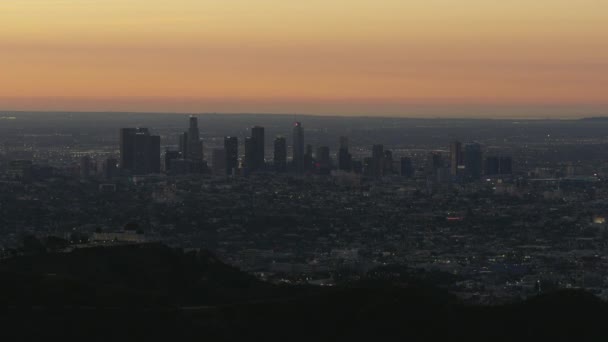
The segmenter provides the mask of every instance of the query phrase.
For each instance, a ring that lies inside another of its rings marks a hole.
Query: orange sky
[[[267,112],[328,114],[501,116],[564,116],[608,114],[608,1],[602,0],[306,0],[18,0],[0,1],[0,110],[97,110],[215,112]]]

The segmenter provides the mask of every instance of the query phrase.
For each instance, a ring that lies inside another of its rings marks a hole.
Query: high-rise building
[[[244,147],[245,151],[244,160],[243,166],[246,173],[256,170],[257,165],[256,164],[257,160],[256,159],[256,140],[252,137],[246,137],[244,143]]]
[[[316,168],[320,174],[326,175],[330,173],[331,162],[330,155],[330,150],[328,146],[321,146],[317,148],[316,155]]]
[[[226,174],[226,156],[225,149],[223,148],[216,148],[212,150],[212,168],[214,173],[217,174]]]
[[[237,137],[232,136],[228,136],[224,138],[224,147],[226,159],[225,164],[227,174],[230,175],[234,173],[238,170],[238,141]]]
[[[412,178],[413,177],[415,172],[411,158],[407,157],[402,157],[400,162],[401,170],[401,176],[408,178]]]
[[[265,138],[264,127],[254,126],[251,130],[251,137],[253,141],[253,161],[252,170],[260,171],[265,169]]]
[[[189,148],[189,143],[188,132],[183,132],[179,137],[179,148],[181,159],[187,159],[189,155],[188,146]]]
[[[204,160],[203,149],[203,144],[200,138],[199,130],[198,125],[198,118],[194,116],[190,116],[189,121],[189,128],[187,132],[184,132],[180,138],[180,146],[183,158],[198,162]]]
[[[471,143],[466,145],[465,144],[464,158],[465,172],[468,178],[472,180],[480,180],[482,173],[482,152],[481,145],[477,143]]]
[[[297,173],[303,173],[305,169],[304,156],[304,130],[300,122],[295,122],[293,129],[293,164],[295,169]]]
[[[133,170],[135,167],[135,136],[138,131],[144,129],[130,128],[122,128],[120,131],[120,165],[121,169],[126,170]]]
[[[463,157],[462,144],[458,141],[453,141],[450,145],[450,175],[454,176],[458,175],[459,171],[459,166],[463,165],[464,162]]]
[[[132,174],[139,174],[160,173],[160,136],[152,136],[147,128],[124,128],[120,130],[120,136],[121,168],[125,171]]]
[[[304,172],[309,172],[313,171],[314,167],[313,163],[314,163],[313,153],[313,149],[312,145],[306,143],[304,156],[303,158],[303,162]]]
[[[338,169],[344,171],[351,171],[352,167],[352,156],[349,152],[349,143],[347,137],[342,136],[340,139],[340,145],[337,158],[338,158]]]
[[[182,154],[178,151],[168,150],[165,151],[164,162],[165,172],[170,173],[172,168],[171,164],[176,160],[180,159],[181,155]]]
[[[384,148],[382,144],[373,145],[372,151],[371,170],[371,176],[376,178],[380,178],[383,176],[384,166]]]
[[[287,148],[286,139],[283,137],[277,137],[274,142],[274,167],[276,172],[285,172],[287,168]]]
[[[429,154],[429,157],[427,161],[427,167],[426,171],[427,175],[432,176],[436,176],[441,172],[440,170],[444,168],[444,163],[443,158],[440,152],[439,152],[434,151]]]

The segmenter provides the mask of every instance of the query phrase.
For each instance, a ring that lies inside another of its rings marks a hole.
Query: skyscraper
[[[383,176],[384,166],[384,148],[382,144],[373,145],[372,151],[371,170],[371,176],[376,178],[380,178]]]
[[[225,165],[227,174],[230,175],[238,169],[238,141],[237,137],[228,136],[224,138],[224,147],[226,159]]]
[[[137,174],[160,173],[160,136],[152,136],[147,128],[124,128],[120,130],[120,143],[121,161],[120,165],[123,170],[132,174]]]
[[[243,167],[244,167],[244,170],[247,174],[252,171],[256,170],[257,165],[256,164],[257,160],[256,159],[256,140],[252,137],[245,137],[244,147],[245,151]]]
[[[203,152],[203,145],[200,139],[198,124],[198,118],[194,116],[190,116],[189,121],[189,128],[187,132],[184,132],[180,141],[182,156],[185,159],[189,159],[193,161],[201,161],[204,159]]]
[[[264,127],[256,126],[251,129],[251,137],[253,141],[253,170],[260,171],[265,169],[265,138]]]
[[[440,170],[444,168],[444,163],[443,158],[440,152],[435,151],[430,153],[427,162],[427,167],[426,171],[427,175],[432,176],[436,176],[441,172]]]
[[[304,131],[301,123],[295,121],[293,131],[293,161],[294,167],[297,173],[303,173],[305,168],[304,163]]]
[[[180,159],[181,153],[178,151],[166,150],[165,153],[164,164],[165,162],[165,172],[170,173],[172,168],[172,163],[176,160]]]
[[[285,172],[287,167],[287,150],[286,139],[283,137],[277,137],[274,142],[274,166],[276,172]]]
[[[338,153],[338,169],[344,171],[351,171],[352,167],[352,156],[349,152],[349,143],[347,137],[342,136],[340,139],[340,145]]]
[[[465,146],[464,159],[465,171],[468,178],[472,180],[480,180],[482,173],[482,152],[481,145],[477,143],[471,143],[466,145]]]
[[[456,176],[458,174],[459,166],[463,164],[464,160],[463,159],[462,144],[458,141],[453,141],[450,145],[450,173],[452,176]]]
[[[305,172],[309,172],[313,171],[314,166],[313,163],[314,162],[313,155],[313,148],[311,144],[306,144],[305,149],[303,160],[303,171]]]

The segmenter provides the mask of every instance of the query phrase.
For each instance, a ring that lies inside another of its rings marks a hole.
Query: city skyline
[[[253,5],[242,0],[231,2],[182,0],[177,2],[112,0],[93,6],[81,0],[55,2],[28,0],[0,4],[0,18],[5,28],[0,35],[3,53],[0,59],[4,81],[0,88],[0,110],[26,110],[292,113],[347,115],[431,117],[572,117],[605,115],[608,101],[603,91],[607,81],[608,32],[607,5],[596,1],[549,1],[500,3],[468,0],[454,4],[443,0],[404,3],[397,1],[378,3],[367,0],[327,2],[260,1]]]

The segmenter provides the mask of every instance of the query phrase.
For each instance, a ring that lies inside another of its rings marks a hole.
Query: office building
[[[226,160],[225,162],[226,174],[231,175],[235,174],[238,169],[238,157],[239,159],[238,150],[238,141],[237,137],[232,136],[228,136],[224,138],[224,148]]]
[[[297,173],[303,173],[305,169],[304,154],[304,130],[300,122],[295,122],[293,129],[293,153],[292,157],[294,168]]]
[[[166,150],[165,152],[164,161],[165,172],[170,173],[172,168],[171,166],[173,161],[174,161],[181,158],[181,152],[179,151]]]
[[[260,171],[265,169],[265,138],[264,127],[256,126],[251,129],[251,136],[253,144],[253,158],[252,170],[256,171]]]
[[[203,144],[200,139],[200,135],[198,125],[198,118],[194,116],[190,116],[189,121],[189,127],[188,131],[183,133],[180,138],[180,150],[183,159],[188,159],[197,162],[202,161],[204,158]]]
[[[450,173],[453,177],[459,174],[459,166],[462,166],[464,162],[463,157],[462,144],[458,141],[453,141],[450,145]]]
[[[351,171],[352,167],[352,156],[349,152],[349,143],[347,137],[342,136],[340,139],[340,144],[338,154],[337,156],[338,160],[338,169],[342,171]]]
[[[480,180],[482,173],[482,152],[481,145],[477,143],[472,143],[465,145],[464,156],[464,160],[465,172],[468,179],[473,180]]]
[[[372,150],[371,165],[369,165],[370,171],[369,177],[370,176],[375,178],[379,178],[383,176],[384,166],[384,149],[383,145],[379,144],[377,145],[373,145]]]
[[[426,172],[427,176],[432,176],[434,177],[438,175],[444,167],[444,161],[442,156],[440,152],[439,152],[434,151],[429,153],[429,156],[427,161],[427,165]]]
[[[243,169],[246,174],[248,174],[253,171],[255,171],[257,166],[256,161],[257,163],[256,156],[256,140],[252,137],[246,137],[244,143],[244,148],[245,152],[243,165]]]
[[[305,151],[303,159],[303,164],[304,172],[312,172],[314,169],[313,147],[309,144],[306,144]]]
[[[124,128],[120,130],[120,155],[121,161],[120,165],[122,170],[131,174],[141,174],[160,173],[160,136],[152,136],[147,128]]]
[[[277,137],[274,142],[274,159],[273,157],[275,172],[285,172],[287,169],[287,145],[285,137]]]

